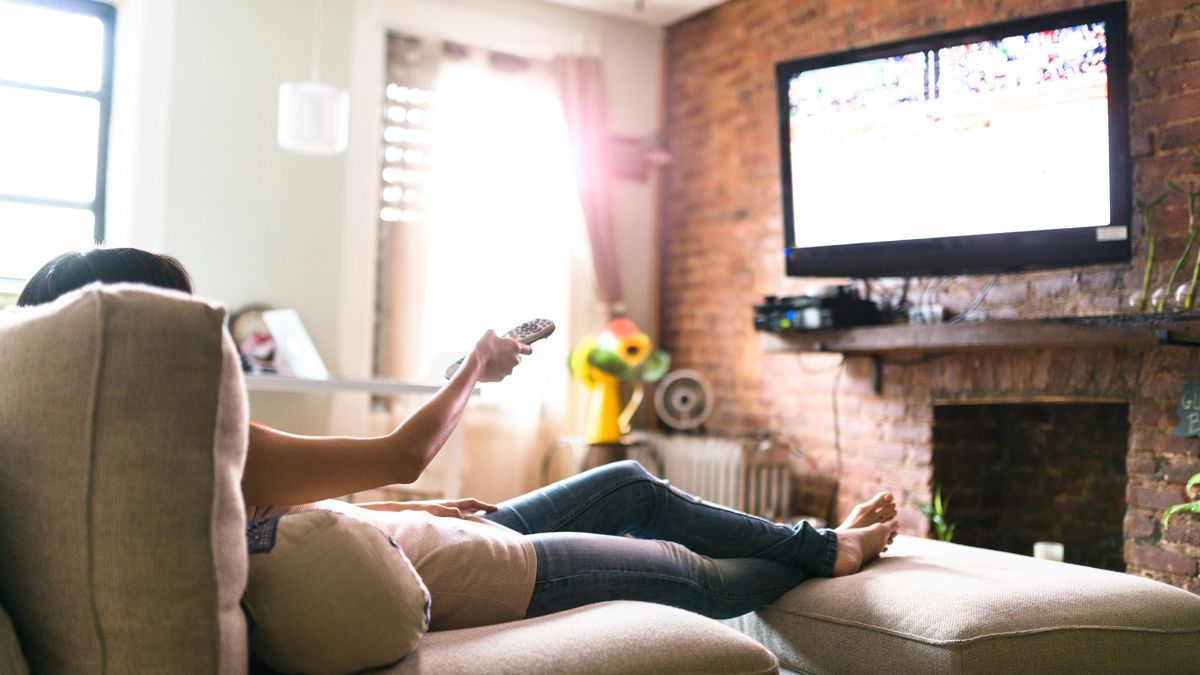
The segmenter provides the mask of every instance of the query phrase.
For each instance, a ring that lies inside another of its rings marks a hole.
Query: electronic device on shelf
[[[275,362],[285,373],[298,378],[306,378],[322,380],[329,378],[329,372],[295,309],[274,309],[261,312],[262,320],[268,329],[275,344]]]
[[[552,334],[556,327],[552,321],[542,318],[538,318],[523,323],[507,331],[502,337],[514,339],[526,345],[531,344]],[[446,379],[451,378],[465,360],[466,354],[448,366],[445,372]]]
[[[785,332],[797,330],[827,329],[880,324],[885,322],[883,314],[875,303],[860,297],[852,286],[841,286],[829,295],[810,295],[785,297],[767,296],[763,304],[755,306],[755,330],[767,332]]]
[[[1129,53],[1125,3],[1094,6],[781,63],[776,68],[787,275],[801,277],[867,278],[1002,272],[1129,261],[1132,212],[1131,158],[1129,144]]]

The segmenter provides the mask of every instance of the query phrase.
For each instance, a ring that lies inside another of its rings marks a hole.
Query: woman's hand
[[[470,498],[452,500],[430,500],[399,502],[394,501],[362,503],[356,505],[365,508],[381,511],[396,511],[415,510],[424,511],[436,516],[445,517],[451,517],[463,519],[474,514],[478,511],[493,512],[498,510],[498,506]]]
[[[513,339],[499,336],[493,330],[488,330],[477,342],[467,362],[473,362],[478,369],[478,382],[497,382],[507,377],[520,362],[522,355],[532,354],[532,348]]]

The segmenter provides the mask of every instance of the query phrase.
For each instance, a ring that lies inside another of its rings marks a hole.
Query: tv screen
[[[1131,213],[1125,7],[1116,3],[779,64],[777,68],[787,269],[791,276],[875,277],[997,272],[1128,261]]]

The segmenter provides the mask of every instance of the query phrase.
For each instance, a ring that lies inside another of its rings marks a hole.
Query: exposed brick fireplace
[[[941,405],[933,407],[933,481],[948,501],[947,519],[956,525],[955,542],[1028,555],[1037,541],[1063,542],[1066,562],[1125,571],[1123,523],[1125,514],[1126,456],[1129,437],[1128,405],[1108,403],[1043,403],[1025,404]]]
[[[1158,521],[1164,507],[1183,500],[1182,483],[1199,470],[1198,438],[1177,436],[1178,400],[1187,380],[1200,377],[1200,348],[1186,346],[1006,348],[858,356],[779,351],[780,345],[809,346],[763,336],[761,346],[779,376],[763,381],[762,401],[796,401],[797,408],[774,419],[798,438],[806,456],[798,471],[811,472],[812,461],[840,479],[835,505],[839,514],[880,489],[892,489],[901,501],[901,531],[929,535],[930,527],[917,502],[929,502],[935,483],[950,497],[949,520],[959,522],[954,541],[1029,555],[1036,540],[1064,542],[1069,562],[1136,573],[1199,592],[1200,521],[1178,517],[1167,532]]]
[[[838,511],[886,486],[903,497],[902,531],[924,535],[928,524],[913,502],[928,499],[937,475],[935,430],[950,405],[1117,406],[1129,428],[1097,431],[1123,448],[1124,480],[1112,478],[1122,486],[1119,498],[1101,498],[1120,522],[1122,560],[1128,570],[1199,592],[1200,518],[1179,516],[1165,533],[1158,519],[1166,506],[1184,500],[1183,482],[1200,468],[1200,439],[1175,436],[1178,401],[1186,381],[1200,379],[1200,349],[1174,346],[1114,347],[1100,345],[884,353],[876,370],[870,355],[847,356],[806,352],[766,353],[764,336],[753,331],[752,307],[766,295],[799,295],[811,280],[785,279],[780,253],[783,242],[774,71],[777,62],[1094,4],[1105,0],[933,0],[900,4],[887,0],[731,0],[669,29],[667,44],[666,134],[673,159],[664,186],[661,342],[677,366],[694,368],[712,378],[718,401],[709,429],[730,434],[774,430],[795,437],[806,455],[797,470],[839,478]],[[1166,177],[1200,181],[1191,168],[1189,146],[1200,144],[1200,7],[1190,0],[1128,0],[1131,51],[1131,146],[1136,196],[1157,194]],[[1140,228],[1134,227],[1134,260],[1126,264],[1001,276],[979,309],[991,320],[1115,314],[1141,280],[1144,249]],[[1160,215],[1156,283],[1162,283],[1184,244],[1187,215],[1178,208]],[[965,308],[988,279],[964,276],[948,283],[940,301],[953,311]],[[965,494],[952,502],[951,511],[968,501]],[[965,523],[956,538],[969,537]]]
[[[1176,436],[1178,398],[1185,380],[1200,377],[1200,349],[1165,345],[1143,349],[1002,349],[886,356],[875,363],[867,356],[848,356],[841,373],[802,374],[829,387],[811,399],[816,412],[798,434],[807,453],[826,460],[829,471],[835,472],[840,447],[841,479],[837,500],[840,513],[884,486],[900,495],[902,528],[907,532],[927,535],[930,527],[915,501],[929,502],[933,485],[940,482],[953,497],[949,520],[961,520],[955,540],[1029,554],[1033,540],[1060,540],[1079,562],[1132,571],[1197,591],[1197,559],[1200,555],[1200,525],[1181,519],[1165,534],[1157,518],[1163,508],[1182,499],[1181,482],[1200,468],[1196,450],[1199,439]],[[1016,510],[1046,509],[1006,533],[990,532],[986,521]],[[1037,454],[1001,468],[1000,457],[1007,441],[1039,447]],[[797,360],[811,373],[816,360],[835,360],[829,355],[767,355],[784,373]],[[989,514],[978,505],[986,498],[971,491],[1003,489],[1013,503]],[[835,398],[838,410],[835,434],[810,433],[829,423]],[[974,484],[960,473],[1002,471],[1004,476],[978,476]],[[771,382],[767,388],[775,392],[796,390],[791,382]],[[1046,530],[1037,524],[1046,517],[1057,520]],[[939,465],[953,454],[950,467]],[[1075,482],[1072,473],[1087,474]]]

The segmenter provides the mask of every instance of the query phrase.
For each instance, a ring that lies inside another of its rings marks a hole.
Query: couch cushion
[[[288,673],[347,673],[390,664],[410,654],[429,626],[430,594],[412,564],[392,540],[375,526],[330,511],[318,510],[255,521],[246,527],[250,555],[249,578],[243,603],[250,618],[250,643],[253,653],[272,669]]]
[[[184,295],[132,285],[104,287],[92,285],[47,305],[0,312],[0,495],[0,603],[10,614],[31,669],[37,672],[237,672],[246,669],[245,621],[239,606],[246,571],[243,506],[239,487],[247,434],[246,402],[236,349],[223,327],[224,310]]]
[[[1048,672],[1194,672],[1196,654],[1200,652],[1200,597],[1158,582],[1131,575],[901,535],[885,556],[854,576],[809,580],[758,611],[726,622],[774,650],[785,668],[806,673],[868,672],[921,673]]]
[[[496,625],[427,633],[419,648],[396,666],[372,672],[389,675],[461,673],[519,674],[534,673],[702,673],[745,674],[778,672],[778,661],[768,650],[745,636],[703,616],[668,606],[632,601],[610,601],[534,618]]]

